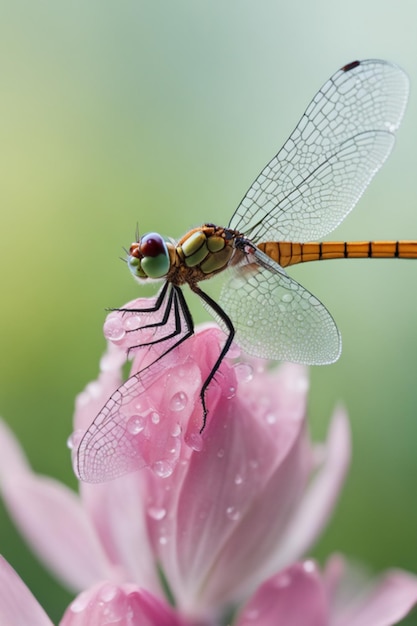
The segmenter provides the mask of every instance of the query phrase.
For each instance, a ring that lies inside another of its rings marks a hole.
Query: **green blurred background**
[[[338,67],[356,58],[379,57],[399,63],[408,73],[412,83],[410,104],[393,154],[353,213],[335,233],[336,239],[417,238],[417,30],[417,3],[413,0],[292,1],[242,0],[193,1],[15,0],[0,4],[1,245],[2,291],[0,335],[1,372],[0,413],[16,432],[36,470],[54,476],[75,487],[66,447],[75,395],[96,375],[104,344],[101,329],[107,307],[118,306],[140,294],[119,257],[133,239],[137,221],[142,233],[153,229],[176,237],[207,220],[225,225],[249,184],[290,133],[313,94]],[[292,273],[324,301],[334,315],[343,334],[344,352],[337,365],[311,369],[310,422],[314,437],[323,437],[334,405],[342,402],[349,411],[353,433],[353,464],[338,509],[314,554],[321,559],[338,549],[377,572],[393,565],[417,572],[417,262],[363,260],[309,265]],[[33,558],[0,507],[0,548],[56,622],[70,599]],[[204,312],[194,307],[196,320],[206,319]]]

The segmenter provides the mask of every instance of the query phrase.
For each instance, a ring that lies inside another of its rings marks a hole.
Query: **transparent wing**
[[[232,270],[232,275],[223,288],[220,298],[221,305],[233,321],[236,332],[236,341],[248,353],[261,358],[283,360],[314,365],[331,363],[338,359],[341,349],[340,335],[332,316],[319,300],[284,272],[281,267],[257,249],[251,257],[252,262],[246,263]]]
[[[193,323],[186,303],[180,289],[169,286],[160,292],[163,296],[157,304],[152,300],[154,306],[139,310],[122,310],[121,314],[131,331],[129,337],[130,349],[138,349],[143,357],[138,371],[120,386],[110,397],[82,438],[77,451],[77,472],[81,480],[93,483],[112,479],[150,464],[149,450],[157,447],[147,445],[152,434],[154,411],[147,403],[147,392],[155,380],[165,377],[168,354],[193,333]],[[168,431],[164,440],[159,437],[161,459],[165,453],[169,458],[169,451],[172,446],[172,440]],[[144,326],[139,326],[145,319],[152,322]],[[142,340],[146,338],[145,343],[139,343],[138,338]],[[148,333],[152,331],[152,341]]]
[[[393,145],[393,134],[399,126],[407,103],[409,84],[407,76],[399,67],[381,60],[367,60],[350,64],[334,74],[316,94],[294,131],[282,148],[263,170],[250,188],[232,217],[228,227],[242,232],[253,241],[272,239],[304,241],[319,238],[331,232],[344,218],[356,203],[370,181],[389,154]]]
[[[139,405],[141,397],[163,367],[162,362],[158,361],[143,371],[131,377],[113,393],[84,435],[78,448],[77,455],[77,472],[80,479],[90,483],[98,483],[113,479],[132,471],[140,469],[149,464],[142,452],[147,447],[143,440],[144,436],[142,425],[146,417],[135,409],[135,404]]]

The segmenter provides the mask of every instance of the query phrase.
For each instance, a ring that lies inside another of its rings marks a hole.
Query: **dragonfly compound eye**
[[[170,265],[170,260],[167,245],[163,238],[158,233],[149,233],[141,238],[139,249],[141,270],[150,278],[160,278],[164,276],[168,273]]]

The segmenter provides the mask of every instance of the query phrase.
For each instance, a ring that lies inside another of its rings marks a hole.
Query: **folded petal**
[[[3,422],[0,423],[0,488],[6,505],[12,518],[38,558],[70,589],[80,590],[105,576],[109,577],[111,569],[98,541],[90,521],[77,495],[71,490],[53,479],[35,474],[30,469],[15,438]]]
[[[17,574],[4,558],[0,556],[0,624],[3,626],[53,626],[47,615],[26,586]]]

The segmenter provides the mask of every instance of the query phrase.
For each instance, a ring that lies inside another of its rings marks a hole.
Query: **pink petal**
[[[151,591],[156,593],[161,592],[158,575],[156,569],[155,559],[149,539],[146,525],[145,496],[143,486],[143,472],[136,472],[107,483],[99,485],[80,484],[83,503],[93,523],[97,534],[109,560],[123,568],[123,580],[131,580]]]
[[[86,386],[85,390],[78,395],[76,399],[76,408],[74,418],[74,430],[84,431],[90,424],[110,396],[121,383],[121,370],[122,366],[126,360],[126,353],[112,343],[108,343],[106,352],[100,360],[100,371],[97,380],[91,382]]]
[[[339,496],[349,466],[351,451],[351,447],[349,423],[345,411],[338,409],[333,416],[326,445],[324,449],[324,460],[309,488],[300,502],[298,510],[292,518],[287,532],[281,539],[281,548],[275,566],[277,570],[298,559],[307,552],[322,531],[332,512]]]
[[[232,599],[250,582],[252,587],[266,572],[270,573],[269,562],[281,533],[288,523],[294,503],[300,498],[312,463],[304,427],[305,400],[307,387],[304,368],[288,364],[274,374],[255,377],[253,383],[245,386],[243,397],[229,400],[223,395],[204,434],[204,451],[193,454],[187,466],[182,468],[163,484],[151,480],[148,490],[155,511],[164,511],[165,515],[157,516],[149,521],[155,547],[159,553],[162,565],[180,605],[191,612],[196,609],[192,602],[197,602],[200,610]]]
[[[70,489],[56,481],[47,477],[37,475],[30,470],[14,437],[4,423],[0,421],[0,489],[11,516],[21,532],[41,561],[48,567],[71,589],[78,590],[110,574],[110,567],[103,553],[90,522],[76,494]]]
[[[220,332],[216,327],[199,333],[152,365],[143,370],[144,353],[148,357],[148,351],[139,350],[132,367],[132,375],[112,396],[101,412],[96,417],[92,417],[92,423],[77,446],[75,470],[84,481],[91,482],[101,482],[115,478],[128,472],[148,466],[159,476],[165,477],[169,475],[181,458],[189,456],[191,449],[202,445],[200,433],[203,414],[200,393],[202,382],[208,375],[220,352],[219,338]],[[214,404],[219,393],[218,386],[214,380],[207,394],[207,404]],[[225,366],[222,370],[223,378],[232,370]]]
[[[396,624],[410,612],[417,602],[417,577],[399,570],[392,570],[380,578],[378,582],[368,589],[343,610],[339,610],[331,621],[331,626],[389,626]]]
[[[80,595],[68,608],[59,626],[104,626],[104,624],[116,624],[120,626],[186,626],[184,622],[176,615],[172,609],[150,594],[132,585],[115,586],[108,583],[101,583]]]
[[[236,626],[299,626],[324,626],[328,624],[327,601],[321,582],[320,576],[313,562],[309,561],[302,564],[297,564],[272,577],[261,586],[247,604],[236,622]]]
[[[0,624],[3,626],[53,626],[47,615],[23,582],[17,574],[4,558],[0,556]]]

